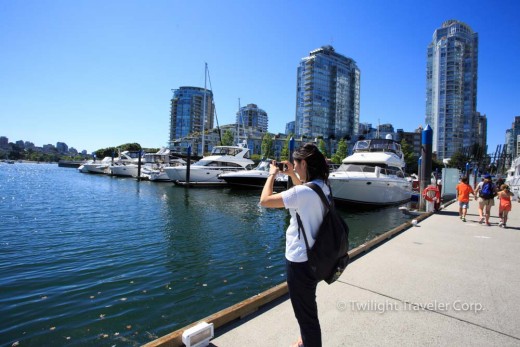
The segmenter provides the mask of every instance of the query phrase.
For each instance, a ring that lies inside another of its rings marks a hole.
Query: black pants
[[[304,347],[321,347],[321,330],[318,316],[318,312],[316,300],[316,292],[317,282],[309,267],[307,262],[299,263],[286,261],[287,282],[290,297],[294,312],[299,325]]]

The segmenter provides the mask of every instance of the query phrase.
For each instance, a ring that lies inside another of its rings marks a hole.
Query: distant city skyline
[[[271,0],[242,2],[223,0],[218,2],[159,0],[153,2],[116,0],[112,1],[64,2],[50,0],[21,2],[0,0],[0,21],[5,29],[0,31],[0,132],[11,139],[30,139],[36,143],[64,142],[89,152],[124,143],[138,142],[144,147],[159,147],[167,145],[169,134],[171,90],[184,86],[204,87],[204,63],[208,63],[219,124],[234,124],[239,98],[243,105],[256,104],[269,114],[269,132],[284,132],[286,124],[296,118],[296,69],[301,58],[317,47],[331,45],[339,52],[354,59],[361,72],[360,121],[375,124],[392,123],[396,129],[412,130],[425,123],[425,104],[426,48],[439,24],[452,18],[466,23],[479,35],[479,53],[477,110],[488,117],[488,152],[493,152],[497,145],[505,142],[506,130],[520,113],[520,45],[519,2],[510,0],[489,1],[463,1],[441,0],[435,2],[397,1],[350,2],[335,0],[306,5]],[[245,13],[254,14],[254,22]]]

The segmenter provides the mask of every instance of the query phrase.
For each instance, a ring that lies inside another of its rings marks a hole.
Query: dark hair
[[[329,168],[325,158],[316,145],[312,143],[306,143],[298,149],[293,153],[293,158],[298,161],[305,160],[307,164],[307,183],[315,179],[321,179],[327,182],[329,174]]]
[[[462,177],[461,181],[466,184],[468,183],[468,178],[469,177],[465,176],[463,177]]]

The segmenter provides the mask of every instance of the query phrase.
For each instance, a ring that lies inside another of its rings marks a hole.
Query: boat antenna
[[[212,99],[212,103],[215,117],[217,125],[217,130],[219,137],[220,143],[222,143],[222,141],[221,130],[220,130],[218,118],[215,104],[213,100]],[[210,90],[213,90],[212,87],[209,71],[209,69],[207,73],[210,87]]]

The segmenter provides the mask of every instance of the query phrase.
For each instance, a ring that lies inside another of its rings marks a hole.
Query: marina
[[[283,210],[267,210],[258,206],[259,191],[225,188],[188,189],[171,184],[102,175],[81,174],[75,169],[60,167],[55,164],[23,164],[9,165],[1,163],[0,168],[0,302],[4,319],[0,322],[1,345],[40,345],[141,345],[285,282],[283,257],[288,213]],[[366,211],[339,209],[351,228],[350,239],[352,248],[412,219],[400,212],[396,206]]]

